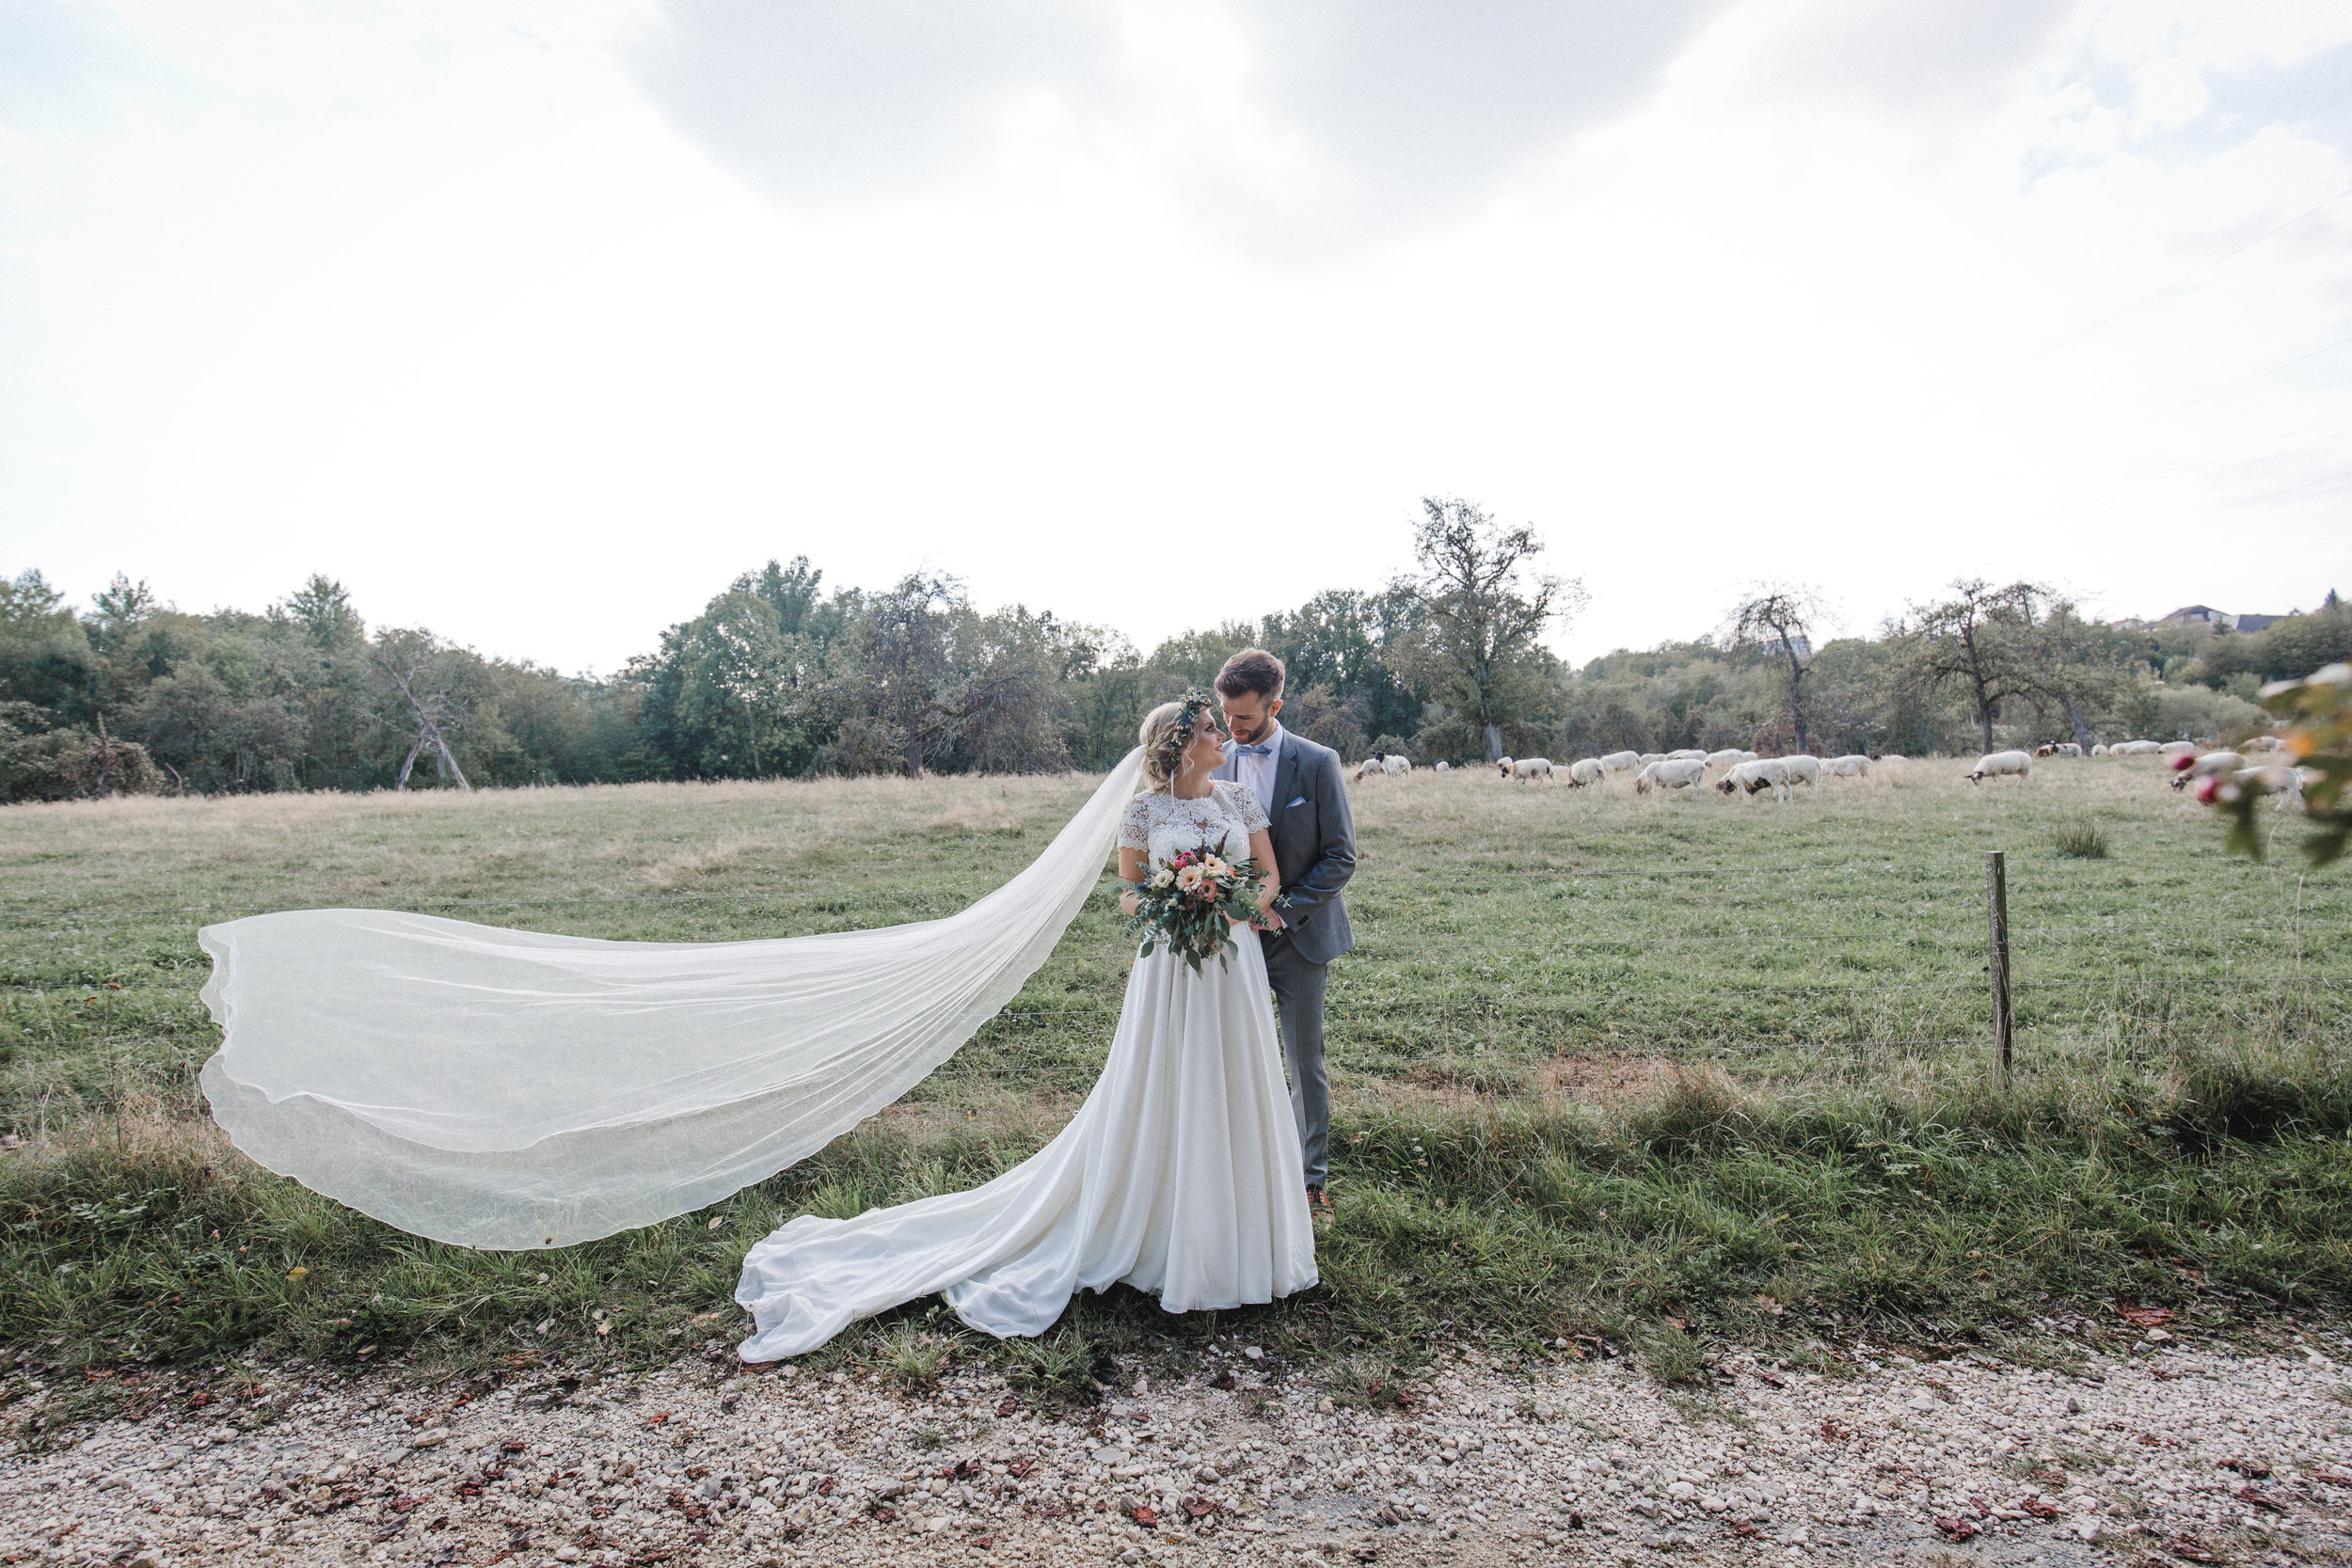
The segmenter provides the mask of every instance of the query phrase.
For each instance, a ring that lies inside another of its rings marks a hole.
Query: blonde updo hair
[[[1148,785],[1155,791],[1170,788],[1183,752],[1196,736],[1197,726],[1202,721],[1199,705],[1183,701],[1173,701],[1157,705],[1145,716],[1138,730],[1138,739],[1143,751],[1142,768]],[[1196,716],[1186,723],[1188,710]]]

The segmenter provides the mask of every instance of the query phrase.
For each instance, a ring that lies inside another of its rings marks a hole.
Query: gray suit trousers
[[[1274,991],[1294,1117],[1302,1148],[1305,1185],[1321,1187],[1327,1181],[1329,1126],[1328,1086],[1325,1062],[1324,1014],[1328,964],[1311,962],[1300,955],[1287,933],[1261,933],[1265,967]]]

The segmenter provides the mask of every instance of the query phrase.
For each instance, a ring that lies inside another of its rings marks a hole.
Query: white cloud
[[[1152,637],[1393,571],[1417,495],[1459,492],[1540,527],[1595,600],[1563,645],[1578,655],[1704,631],[1752,578],[1819,581],[1858,629],[1959,571],[2058,578],[2112,612],[2306,605],[2344,571],[2352,351],[2311,353],[2352,332],[2351,200],[2263,234],[2352,183],[2352,163],[2310,83],[2344,40],[2334,8],[1988,8],[1971,29],[1910,31],[1849,0],[1748,0],[1609,40],[1544,92],[1560,38],[1531,8],[1453,30],[1392,6],[1339,58],[1230,13],[1119,10],[1114,31],[1073,30],[1048,0],[989,8],[1011,32],[944,50],[912,8],[857,42],[866,63],[788,110],[756,103],[772,37],[730,60],[637,5],[316,7],[54,12],[37,81],[0,80],[0,570],[36,563],[79,593],[128,569],[192,606],[262,603],[318,568],[344,576],[373,618],[423,623],[501,652],[610,668],[749,564],[804,551],[836,580],[879,584],[919,563],[967,575],[983,603],[1021,599]],[[864,162],[820,161],[775,127],[827,122]],[[1449,121],[1484,78],[1495,67],[1497,103]]]

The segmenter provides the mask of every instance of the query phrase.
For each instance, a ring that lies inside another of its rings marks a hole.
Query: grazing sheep
[[[1597,760],[1605,772],[1612,774],[1636,772],[1644,762],[1636,752],[1629,751],[1621,751],[1602,755]]]
[[[1743,792],[1750,798],[1769,787],[1778,800],[1788,800],[1792,796],[1786,759],[1755,759],[1739,763],[1714,786],[1726,796]]]
[[[2164,751],[2162,744],[2148,740],[2132,740],[2120,743],[2110,748],[2110,754],[2129,756],[2157,754]]]
[[[1665,752],[1645,752],[1637,753],[1637,763],[1643,768],[1665,758]]]
[[[2261,735],[2244,742],[2239,749],[2244,752],[2249,754],[2278,752],[2285,749],[2285,742],[2280,736],[2274,735]]]
[[[1605,787],[1606,772],[1598,759],[1586,758],[1573,762],[1568,770],[1569,787]]]
[[[1704,760],[1708,754],[1704,749],[1685,748],[1667,752],[1663,760],[1676,761],[1695,759]]]
[[[2164,743],[2158,749],[2159,753],[2169,760],[2184,756],[2194,756],[2197,752],[2196,743],[2185,739]]]
[[[2211,776],[2232,774],[2245,766],[2246,758],[2237,751],[2218,750],[2204,754],[2186,767],[2177,767],[2169,786],[2176,791],[2183,790],[2190,784]]]
[[[1821,765],[1827,777],[1867,778],[1869,769],[1870,760],[1866,754],[1846,754],[1829,759]]]
[[[1798,753],[1777,759],[1784,765],[1789,784],[1803,784],[1818,786],[1821,777],[1820,760],[1808,754]]]
[[[2033,759],[2028,753],[2017,749],[1986,754],[1980,757],[1967,777],[1972,784],[1988,777],[2014,776],[2022,780],[2029,777]]]
[[[1383,760],[1383,770],[1391,776],[1403,776],[1411,772],[1412,765],[1407,757],[1398,754],[1390,754]]]
[[[1897,765],[1902,765],[1907,763],[1909,759],[1902,753],[1883,753],[1874,760],[1883,766],[1890,764]]]
[[[1664,758],[1645,768],[1634,782],[1637,794],[1647,794],[1655,790],[1661,793],[1671,789],[1694,787],[1703,783],[1707,769],[1704,755],[1694,757]]]
[[[1709,752],[1706,759],[1709,768],[1727,768],[1748,759],[1750,754],[1734,748],[1727,748]]]
[[[2085,754],[2083,747],[2077,742],[2061,742],[2055,746],[2053,754],[2057,756],[2079,758]]]
[[[1554,779],[1553,766],[1549,759],[1540,757],[1515,759],[1506,756],[1498,761],[1499,776],[1515,781],[1530,780],[1540,777],[1549,780]]]
[[[2102,757],[2109,754],[2110,748],[2104,743],[2093,744],[2090,755],[2093,757]]]
[[[1438,771],[1451,770],[1450,761],[1440,759],[1434,766],[1434,770]]]

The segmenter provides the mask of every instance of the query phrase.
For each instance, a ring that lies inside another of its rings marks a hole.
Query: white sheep
[[[2246,759],[2238,751],[2217,750],[2198,757],[2189,767],[2177,768],[2170,782],[2170,787],[2177,791],[2185,789],[2190,783],[2218,774],[2233,774],[2246,765]]]
[[[1749,759],[1736,765],[1714,786],[1726,796],[1743,792],[1750,798],[1769,787],[1776,800],[1785,800],[1793,798],[1785,759]]]
[[[2091,748],[2090,755],[2093,757],[2101,757],[2108,755],[2111,750],[2106,743],[2097,743]]]
[[[2085,754],[2083,747],[2077,742],[2060,742],[2053,749],[2056,756],[2080,758]]]
[[[1434,765],[1434,770],[1438,771],[1452,770],[1450,761],[1441,759]]]
[[[1639,755],[1631,751],[1621,751],[1601,755],[1597,760],[1605,772],[1609,774],[1636,772],[1643,764]]]
[[[1408,758],[1399,754],[1391,753],[1384,758],[1382,767],[1385,772],[1391,776],[1404,776],[1411,772],[1412,765]]]
[[[2110,754],[2128,756],[2157,754],[2164,751],[2164,747],[2159,743],[2149,740],[2140,739],[2122,742],[2110,748]]]
[[[1820,760],[1808,754],[1799,753],[1777,759],[1783,763],[1789,784],[1803,784],[1818,786],[1821,777]]]
[[[1572,763],[1568,770],[1569,787],[1604,787],[1607,775],[1598,758],[1583,758]]]
[[[1642,767],[1646,767],[1651,764],[1664,759],[1666,753],[1661,752],[1645,752],[1637,753],[1638,764]]]
[[[1827,777],[1863,778],[1867,776],[1871,760],[1865,754],[1845,754],[1829,759],[1821,765]]]
[[[2285,750],[2285,742],[2280,736],[2265,734],[2254,737],[2243,743],[2239,749],[2247,754],[2265,753]]]
[[[1704,749],[1685,748],[1667,752],[1663,760],[1670,761],[1677,761],[1695,759],[1704,760],[1708,754]]]
[[[2033,758],[2027,753],[2017,749],[1984,754],[1966,776],[1972,784],[1988,777],[2016,777],[2022,780],[2030,777]]]
[[[2185,739],[2163,743],[2158,749],[2158,752],[2168,760],[2183,756],[2194,756],[2197,752],[2196,743]]]
[[[1553,766],[1549,759],[1540,757],[1518,759],[1505,757],[1499,760],[1498,766],[1500,777],[1515,781],[1524,781],[1540,777],[1549,781],[1554,779]]]
[[[1727,768],[1748,759],[1750,754],[1734,748],[1727,748],[1709,752],[1705,759],[1709,768]]]
[[[1636,793],[1647,794],[1655,790],[1661,793],[1671,789],[1694,787],[1704,782],[1706,770],[1705,757],[1664,758],[1645,768],[1635,780]]]

